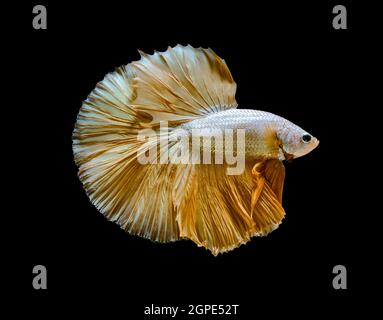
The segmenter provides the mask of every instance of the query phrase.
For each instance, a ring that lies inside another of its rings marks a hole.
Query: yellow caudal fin
[[[128,232],[158,241],[165,242],[179,239],[179,230],[176,220],[177,206],[182,200],[183,192],[174,190],[174,185],[184,186],[188,177],[171,165],[151,164],[141,164],[136,156],[145,150],[144,142],[137,139],[138,132],[147,127],[158,133],[159,121],[170,121],[169,127],[210,113],[236,107],[235,95],[236,85],[224,61],[209,49],[176,46],[164,52],[157,52],[152,55],[141,54],[141,60],[119,68],[105,77],[90,94],[80,109],[73,134],[73,151],[75,161],[79,168],[79,177],[90,200],[108,219],[116,222]]]
[[[195,166],[192,178],[189,182],[182,201],[178,209],[177,219],[180,231],[180,236],[191,239],[198,245],[209,249],[214,255],[231,250],[246,242],[253,236],[263,235],[275,229],[281,221],[284,215],[284,211],[281,205],[281,195],[283,186],[284,174],[283,164],[279,161],[271,160],[257,163],[253,169],[248,164],[243,174],[239,175],[227,175],[225,165],[201,165]]]

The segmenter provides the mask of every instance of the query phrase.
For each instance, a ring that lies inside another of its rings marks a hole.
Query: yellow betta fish
[[[277,228],[285,214],[282,204],[282,194],[285,171],[282,161],[299,157],[308,153],[318,145],[319,141],[300,127],[276,115],[262,111],[237,109],[237,103],[235,99],[236,85],[225,62],[211,50],[179,45],[164,52],[156,52],[152,55],[141,54],[140,60],[121,67],[106,75],[84,102],[79,112],[73,135],[73,149],[75,161],[79,168],[79,177],[90,200],[109,220],[117,222],[126,232],[161,242],[168,242],[187,238],[208,249],[215,255],[231,250],[248,241],[253,236],[262,236]]]

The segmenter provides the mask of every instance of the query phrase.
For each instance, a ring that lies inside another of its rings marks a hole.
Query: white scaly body
[[[258,159],[275,159],[284,160],[285,156],[284,152],[295,156],[295,158],[303,155],[308,152],[318,144],[318,141],[314,138],[308,149],[296,151],[296,144],[300,144],[300,138],[304,135],[308,133],[296,125],[280,116],[264,111],[244,109],[230,109],[212,114],[205,117],[188,122],[179,127],[192,132],[192,129],[217,129],[222,131],[229,129],[235,130],[242,129],[246,130],[245,151],[247,157]],[[276,144],[270,143],[270,131],[275,132],[279,143]],[[232,144],[234,149],[236,144]]]

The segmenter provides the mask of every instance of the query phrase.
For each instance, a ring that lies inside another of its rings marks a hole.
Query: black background
[[[360,148],[371,150],[366,140],[372,108],[366,101],[371,89],[369,82],[373,55],[369,47],[372,36],[366,29],[365,16],[368,10],[351,2],[344,3],[348,10],[348,30],[332,29],[332,3],[259,4],[194,2],[176,3],[121,2],[100,4],[56,3],[50,1],[23,5],[13,11],[13,16],[20,23],[15,36],[9,35],[17,62],[12,64],[14,79],[23,89],[13,86],[12,103],[20,120],[13,128],[11,141],[24,142],[16,147],[22,155],[12,158],[17,167],[11,190],[15,217],[10,224],[16,228],[10,240],[11,266],[17,273],[17,282],[33,306],[30,310],[37,315],[88,315],[106,310],[128,319],[142,319],[144,307],[151,304],[181,306],[192,304],[239,304],[239,319],[255,319],[260,313],[302,316],[344,314],[359,306],[361,296],[366,295],[375,278],[371,256],[378,255],[369,243],[368,231],[375,223],[373,205],[364,197],[369,191],[365,172],[369,164]],[[286,164],[284,205],[287,215],[281,226],[267,237],[257,238],[234,251],[215,257],[189,240],[163,245],[128,235],[116,225],[106,220],[88,200],[78,179],[71,148],[71,136],[77,113],[83,101],[104,75],[120,65],[139,59],[138,49],[148,53],[164,50],[179,43],[211,48],[226,61],[238,86],[236,98],[241,108],[254,108],[272,112],[289,119],[320,139],[320,146],[307,156]],[[37,291],[32,289],[32,266],[44,264],[48,271],[48,291]],[[34,4],[45,4],[48,11],[48,30],[32,29],[32,9]],[[346,265],[348,272],[348,289],[335,291],[332,286],[332,268],[338,264]]]

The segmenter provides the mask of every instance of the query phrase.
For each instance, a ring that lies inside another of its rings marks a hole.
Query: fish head
[[[282,160],[289,160],[297,158],[303,156],[307,154],[317,147],[319,143],[318,139],[306,131],[301,128],[290,122],[286,122],[278,131],[278,137],[280,142],[281,156]]]

